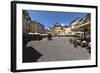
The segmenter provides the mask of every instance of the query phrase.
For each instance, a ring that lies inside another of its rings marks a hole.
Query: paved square
[[[74,45],[72,44],[70,44],[69,39],[73,37],[54,37],[51,39],[54,39],[50,41],[49,42],[47,38],[45,38],[39,41],[32,41],[28,42],[27,47],[32,46],[36,50],[43,55],[43,56],[38,59],[38,62],[44,62],[47,61],[45,62],[50,61],[60,61],[75,60],[85,60],[90,59],[91,56],[86,49],[87,48],[83,48],[79,46],[77,47],[79,48],[74,48]]]

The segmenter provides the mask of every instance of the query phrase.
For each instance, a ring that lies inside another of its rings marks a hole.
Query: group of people
[[[91,43],[86,41],[86,40],[73,39],[70,39],[70,43],[74,45],[74,48],[78,48],[78,46],[79,46],[83,47],[87,49],[90,54],[91,52]]]

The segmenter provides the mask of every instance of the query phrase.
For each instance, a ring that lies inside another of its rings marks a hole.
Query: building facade
[[[44,26],[40,23],[37,21],[32,21],[31,26],[31,32],[33,33],[37,33],[44,34],[45,32]]]
[[[53,34],[57,36],[58,35],[65,35],[65,33],[64,26],[63,26],[60,24],[57,23],[53,25],[50,29],[50,30],[52,33]]]
[[[29,33],[30,31],[30,25],[31,21],[30,23],[31,18],[30,18],[28,13],[26,12],[28,11],[23,10],[22,18],[22,22],[23,26],[22,24],[23,28],[23,32],[25,33]]]
[[[78,18],[74,19],[70,24],[71,32],[72,35],[77,35],[75,34],[81,32],[73,29],[75,28],[75,27],[80,25],[80,18]]]
[[[81,18],[77,18],[72,21],[69,25],[64,25],[62,26],[61,24],[57,23],[53,25],[50,29],[50,32],[51,30],[52,34],[57,35],[66,35],[79,36],[80,34],[84,34],[85,35],[81,37],[86,37],[90,38],[90,35],[91,31],[90,33],[91,29],[90,26],[91,28],[91,14],[88,13],[87,15]]]
[[[71,29],[77,32],[76,33],[77,33],[80,32],[78,33],[83,33],[83,37],[82,35],[83,39],[90,39],[91,37],[91,14],[89,12],[87,15],[80,19],[80,24],[76,26],[73,28]]]
[[[70,26],[62,25],[57,23],[52,27],[51,26],[50,30],[52,33],[52,34],[60,36],[61,35],[71,35],[71,27]]]
[[[44,34],[45,32],[44,26],[40,23],[37,21],[36,20],[32,21],[31,18],[26,10],[23,10],[22,18],[23,28],[23,32],[26,33],[31,33],[29,32],[33,33],[37,33]]]
[[[65,30],[65,35],[72,35],[71,26],[66,26],[64,30]]]

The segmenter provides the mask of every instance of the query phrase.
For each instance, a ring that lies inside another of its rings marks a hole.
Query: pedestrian
[[[70,39],[70,43],[72,43],[72,39]]]
[[[77,46],[77,42],[78,41],[74,40],[74,48],[75,48],[79,47]]]
[[[84,47],[88,46],[87,45],[87,43],[84,39],[84,42],[83,40],[81,46]]]
[[[48,40],[52,40],[52,38],[51,34],[48,34]]]
[[[81,42],[78,38],[77,43],[77,45],[81,45]]]

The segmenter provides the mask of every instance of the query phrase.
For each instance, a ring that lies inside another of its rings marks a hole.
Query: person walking
[[[78,47],[76,39],[74,41],[74,48],[77,48]]]
[[[70,45],[72,43],[72,39],[70,39]]]

